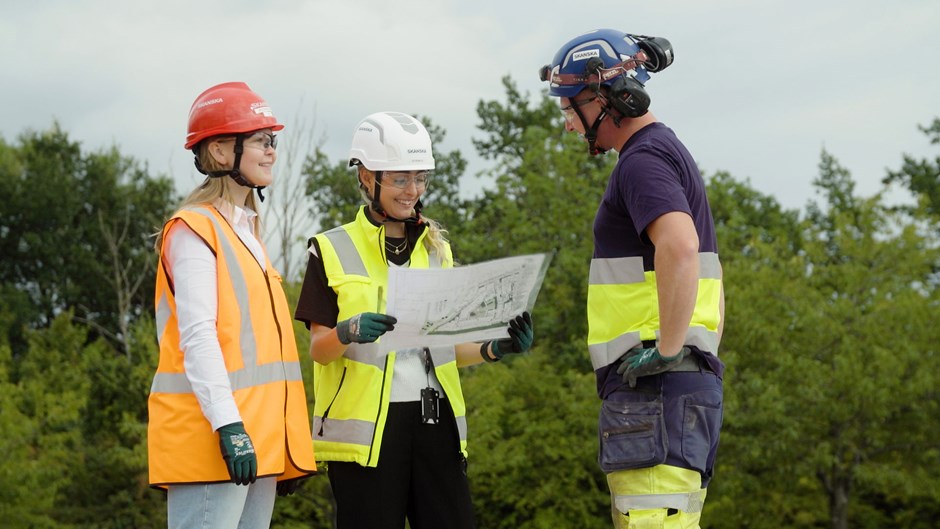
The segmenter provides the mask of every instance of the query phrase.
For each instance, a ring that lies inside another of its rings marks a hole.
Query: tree
[[[36,418],[23,411],[17,403],[20,398],[20,388],[13,378],[13,358],[6,332],[0,332],[0,430],[3,434],[0,438],[0,451],[5,454],[4,464],[0,466],[0,518],[11,527],[54,527],[48,513],[52,510],[52,499],[46,494],[35,493],[46,489],[46,479],[54,475],[55,469],[44,469],[40,460],[36,457],[35,436],[38,426]],[[14,320],[13,314],[0,310],[0,330],[4,331]]]
[[[935,216],[940,216],[940,156],[935,157],[933,161],[926,159],[918,160],[907,154],[903,156],[904,163],[898,171],[889,171],[887,176],[882,181],[886,184],[899,183],[908,189],[916,197],[921,197],[926,203],[927,209]],[[931,145],[940,145],[940,118],[935,118],[929,127],[917,127],[930,138]]]
[[[15,147],[0,143],[0,190],[6,198],[0,205],[0,252],[5,256],[0,265],[0,285],[7,305],[15,310],[20,324],[35,328],[48,325],[59,314],[70,308],[75,318],[127,350],[126,336],[131,323],[142,315],[151,313],[155,267],[149,237],[158,229],[174,201],[171,181],[165,177],[152,178],[134,159],[121,156],[116,147],[87,155],[56,124],[48,131],[23,133]],[[25,346],[20,338],[11,343],[14,355]],[[16,336],[21,325],[15,325],[10,331]]]
[[[593,372],[560,368],[553,354],[554,345],[538,338],[539,347],[523,358],[509,358],[502,364],[479,366],[461,374],[468,407],[468,473],[479,527],[526,529],[568,527],[604,529],[610,527],[610,505],[606,479],[597,466],[597,443],[596,424],[599,405],[594,389]]]
[[[938,256],[937,230],[892,214],[877,196],[865,199],[854,195],[850,174],[824,151],[816,184],[825,201],[808,205],[798,252],[787,239],[761,241],[755,237],[748,259],[732,260],[726,270],[729,314],[721,357],[728,363],[726,420],[718,469],[734,469],[729,477],[715,479],[718,496],[710,508],[717,527],[868,527],[863,520],[879,520],[870,527],[889,526],[912,509],[936,503],[940,482],[918,470],[937,465],[936,371],[922,368],[924,360],[936,356],[937,289],[927,279]],[[899,503],[894,513],[873,510],[858,498],[886,498]],[[923,524],[911,517],[904,527],[928,527],[933,516],[926,516]]]
[[[7,198],[0,206],[0,251],[5,256],[0,265],[0,314],[4,315],[0,329],[0,422],[14,437],[17,447],[8,451],[20,460],[11,466],[10,480],[3,480],[0,508],[6,522],[15,527],[130,527],[158,526],[164,511],[162,497],[148,490],[146,476],[146,398],[156,361],[152,313],[155,262],[151,238],[176,201],[169,178],[149,176],[146,168],[112,148],[86,154],[56,123],[48,131],[23,133],[14,146],[0,141],[0,188]]]
[[[784,210],[775,198],[761,193],[752,187],[749,182],[736,181],[728,172],[718,171],[710,176],[706,175],[707,195],[715,224],[721,261],[726,266],[737,260],[746,260],[753,265],[756,254],[757,245],[775,243],[785,255],[799,253],[802,243],[799,210]]]

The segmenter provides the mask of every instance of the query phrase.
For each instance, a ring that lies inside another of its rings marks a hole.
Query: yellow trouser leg
[[[609,488],[611,493],[611,506],[614,529],[699,529],[699,523],[706,490],[701,488],[700,475],[694,471],[666,465],[659,465],[651,468],[612,472],[607,475]]]

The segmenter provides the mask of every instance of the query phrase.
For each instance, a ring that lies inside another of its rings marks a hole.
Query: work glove
[[[506,338],[494,341],[492,344],[492,354],[498,360],[502,358],[505,354],[515,353],[516,354],[528,351],[532,346],[534,339],[534,332],[533,325],[530,314],[526,311],[521,315],[516,317],[510,321],[508,331],[510,338]]]
[[[374,342],[381,336],[387,332],[392,330],[397,322],[396,318],[388,315],[369,312],[365,312],[356,315],[346,320],[338,322],[336,328],[337,336],[342,344],[358,343],[369,343]]]
[[[623,381],[632,388],[636,387],[636,379],[643,376],[653,375],[667,371],[679,364],[677,363],[690,354],[691,350],[687,347],[683,347],[678,354],[670,358],[664,358],[660,353],[657,347],[647,348],[637,347],[630,350],[619,359],[621,363],[617,370],[618,374],[622,375]]]
[[[288,496],[293,494],[302,487],[305,477],[301,477],[282,481],[279,481],[276,486],[276,491],[278,496]]]
[[[257,460],[252,442],[246,431],[242,422],[237,422],[218,428],[222,456],[226,463],[230,477],[236,485],[247,485],[255,482],[257,474]]]

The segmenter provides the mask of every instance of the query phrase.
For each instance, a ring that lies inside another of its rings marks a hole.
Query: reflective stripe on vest
[[[589,279],[588,304],[588,347],[594,371],[613,363],[630,349],[645,341],[659,339],[658,294],[656,290],[655,271],[644,271],[642,256],[592,260]],[[703,252],[699,254],[699,288],[693,315],[684,344],[697,347],[701,350],[718,354],[718,337],[717,330],[719,315],[718,302],[721,285],[721,269],[718,253]]]
[[[374,434],[373,423],[367,421],[352,419],[338,419],[332,417],[328,418],[330,424],[330,438],[325,440],[348,443],[369,447],[372,443]],[[456,416],[456,423],[460,439],[465,441],[467,437],[467,422],[465,416]],[[318,416],[314,416],[312,432],[319,432],[322,428],[324,419]]]
[[[340,265],[343,269],[343,273],[347,275],[356,275],[369,276],[368,272],[348,232],[342,227],[338,227],[328,231],[324,234],[329,240],[339,260]]]
[[[230,372],[228,376],[232,392],[255,386],[280,381],[302,381],[302,372],[300,362],[294,362],[272,363],[260,365],[252,365],[236,371]],[[150,392],[157,393],[172,393],[176,394],[193,393],[192,386],[184,373],[156,373]]]

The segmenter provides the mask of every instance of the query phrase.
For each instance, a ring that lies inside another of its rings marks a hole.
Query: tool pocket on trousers
[[[663,413],[662,399],[657,399],[652,401],[639,401],[605,400],[602,404],[599,423],[599,433],[600,439],[599,462],[601,469],[606,473],[615,471],[651,467],[662,463],[666,460],[667,446]]]
[[[722,397],[720,392],[712,391],[703,391],[688,396],[684,404],[681,445],[682,456],[691,468],[705,474],[710,474],[709,464],[717,447],[722,418]]]

